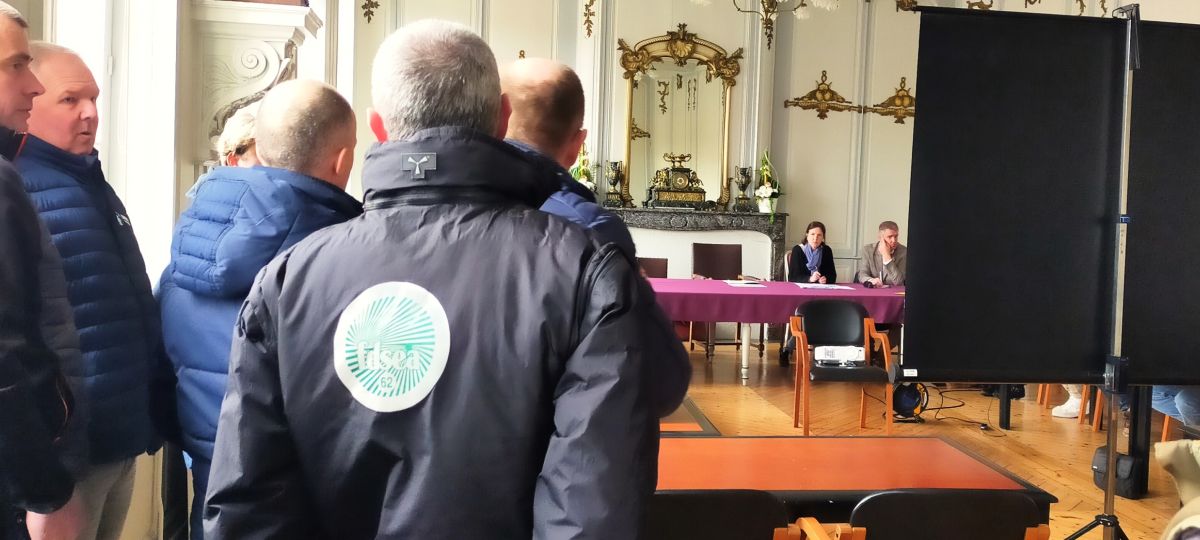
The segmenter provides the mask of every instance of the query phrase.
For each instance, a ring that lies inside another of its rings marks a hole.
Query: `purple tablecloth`
[[[856,302],[866,307],[872,318],[878,323],[898,323],[903,321],[904,287],[870,289],[857,285],[849,285],[853,290],[804,289],[791,282],[761,282],[765,287],[734,287],[720,280],[667,279],[651,278],[650,282],[657,296],[658,302],[671,320],[714,322],[765,323],[786,323],[799,305],[814,299],[842,299]]]

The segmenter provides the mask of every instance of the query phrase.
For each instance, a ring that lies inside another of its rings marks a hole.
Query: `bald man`
[[[177,374],[177,408],[183,448],[193,459],[192,539],[203,538],[201,522],[220,408],[225,389],[232,335],[237,313],[259,270],[277,255],[318,229],[351,219],[363,212],[360,203],[344,192],[353,162],[353,151],[356,144],[356,121],[349,103],[331,87],[315,81],[290,81],[279,85],[266,94],[257,112],[254,134],[259,165],[251,167],[218,167],[199,181],[191,206],[183,213],[175,229],[170,262],[161,279],[160,294],[165,347]]]
[[[602,243],[615,243],[634,261],[635,245],[625,224],[620,218],[596,203],[595,194],[573,178],[566,170],[575,162],[588,132],[583,127],[585,99],[580,79],[569,67],[549,59],[520,59],[501,70],[502,91],[509,97],[512,108],[506,135],[507,141],[541,164],[546,173],[557,178],[561,188],[542,205],[541,210],[584,226],[592,230]]]
[[[89,68],[74,52],[50,43],[31,43],[32,70],[45,87],[45,93],[34,99],[29,119],[29,134],[15,163],[22,174],[26,189],[63,260],[69,301],[78,333],[83,366],[82,397],[87,405],[87,469],[76,486],[87,516],[80,538],[116,539],[120,534],[132,495],[135,457],[158,449],[159,437],[152,416],[158,354],[162,348],[157,309],[137,242],[126,210],[104,177],[95,147],[98,119],[96,101],[100,91]]]

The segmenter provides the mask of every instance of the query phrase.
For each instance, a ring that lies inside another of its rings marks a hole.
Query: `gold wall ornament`
[[[915,97],[907,87],[906,82],[906,77],[901,77],[900,84],[893,95],[882,102],[874,106],[865,108],[864,112],[876,113],[881,115],[895,118],[895,123],[900,124],[904,124],[906,118],[911,118],[915,117]]]
[[[827,119],[829,112],[861,111],[861,107],[855,105],[833,90],[827,76],[827,71],[823,70],[821,74],[821,79],[817,84],[817,88],[801,97],[784,101],[784,107],[798,107],[804,110],[817,110],[819,120]]]
[[[980,0],[976,1],[967,1],[967,9],[975,9],[979,10],[986,11],[990,10],[994,5],[994,0],[987,0],[986,4],[984,0]]]
[[[593,19],[596,15],[596,13],[593,9],[596,0],[588,0],[583,9],[583,25],[587,37],[592,37],[593,33],[593,27],[594,23]]]
[[[633,49],[622,39],[618,39],[618,50],[622,52],[619,62],[624,72],[623,78],[631,80],[639,73],[645,74],[652,68],[652,64],[655,60],[653,56],[649,50],[644,50],[639,47],[637,51]]]
[[[631,140],[636,140],[642,138],[651,138],[651,134],[647,131],[639,127],[636,122],[636,119],[633,119],[631,126]]]
[[[1027,8],[1033,5],[1041,3],[1042,0],[1024,0],[1025,4],[1026,9]]]
[[[371,23],[376,11],[382,8],[377,0],[364,0],[362,6],[363,14],[369,24]]]
[[[896,11],[914,11],[919,5],[917,0],[896,0]]]
[[[734,86],[736,83],[736,77],[740,72],[740,65],[739,60],[743,60],[743,48],[738,48],[731,56],[727,56],[722,52],[717,52],[707,64],[706,77],[706,82],[711,82],[714,76],[721,78],[727,86]]]
[[[687,60],[691,59],[696,47],[696,34],[686,30],[686,24],[680,23],[677,30],[668,32],[669,39],[666,44],[666,51],[674,60],[676,65],[683,67],[687,65]]]
[[[665,81],[658,81],[658,94],[660,99],[659,106],[660,112],[665,115],[668,110],[668,107],[666,103],[666,99],[670,92],[670,83]]]
[[[519,50],[518,54],[518,58],[521,59],[525,59],[526,57],[526,51],[522,49],[523,50]]]

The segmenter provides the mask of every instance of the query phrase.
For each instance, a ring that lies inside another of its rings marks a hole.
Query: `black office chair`
[[[655,493],[647,505],[643,533],[643,538],[659,540],[772,540],[775,529],[787,526],[787,512],[782,502],[770,493],[752,490],[714,490],[710,491],[676,491]]]
[[[860,428],[865,426],[866,383],[883,385],[885,396],[885,428],[888,435],[892,433],[893,418],[892,411],[892,360],[887,335],[876,331],[875,326],[865,307],[857,303],[844,300],[814,300],[800,306],[791,320],[791,333],[796,339],[796,368],[794,408],[794,427],[799,427],[802,421],[804,436],[810,435],[810,407],[811,383],[824,381],[837,382],[857,382],[864,385],[860,390]],[[868,359],[872,339],[881,342],[884,353],[884,366],[867,364],[861,367],[823,367],[813,362],[811,347],[822,346],[862,346]]]
[[[889,491],[872,494],[860,501],[851,514],[849,525],[838,526],[843,540],[908,540],[917,538],[924,540],[1049,540],[1049,526],[1041,523],[1041,513],[1032,499],[1020,492],[997,490],[913,490],[909,491]],[[803,537],[813,540],[824,540],[830,538],[825,532],[830,526],[823,526],[811,518],[803,518],[789,526],[789,538]]]

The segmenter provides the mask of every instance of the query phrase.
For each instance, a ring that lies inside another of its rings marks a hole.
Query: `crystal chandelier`
[[[757,10],[751,9],[744,9],[737,0],[731,0],[736,10],[743,13],[752,13],[758,15],[762,21],[764,35],[767,41],[767,49],[771,48],[773,42],[775,21],[779,13],[791,13],[800,20],[808,19],[811,15],[807,9],[811,6],[831,11],[838,8],[840,0],[758,0],[759,6]],[[712,0],[692,0],[693,3],[701,5],[710,5]]]

